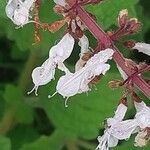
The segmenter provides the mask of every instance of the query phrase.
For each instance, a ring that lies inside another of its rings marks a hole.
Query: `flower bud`
[[[124,25],[127,23],[128,19],[128,11],[129,10],[125,9],[121,11],[120,12],[118,18],[118,23],[120,27],[126,26]]]
[[[80,27],[77,26],[75,30],[75,33],[78,38],[82,38],[82,37],[84,34]]]
[[[122,81],[120,80],[113,80],[109,82],[108,85],[109,87],[113,89],[117,88],[122,85]]]
[[[137,19],[138,18],[131,18],[129,21],[130,29],[129,29],[131,33],[136,33],[137,32],[141,29],[142,25]]]
[[[139,132],[135,138],[135,144],[134,145],[139,147],[143,147],[147,145],[147,143],[150,139],[150,138],[147,133],[147,130],[142,130],[144,131]]]
[[[135,41],[131,40],[127,40],[129,41],[124,42],[124,46],[128,48],[133,48],[135,45]]]
[[[65,8],[63,6],[59,5],[55,5],[53,9],[55,13],[59,14],[63,14],[65,12]]]
[[[92,53],[90,52],[86,52],[88,53],[84,53],[81,59],[86,62],[92,57]]]
[[[142,101],[140,97],[134,92],[132,92],[132,100],[138,103],[141,103]]]
[[[122,104],[126,106],[128,106],[128,104],[127,97],[123,97],[120,101],[120,104]]]

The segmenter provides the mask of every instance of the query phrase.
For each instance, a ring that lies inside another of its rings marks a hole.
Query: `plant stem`
[[[11,108],[7,108],[5,111],[4,115],[0,123],[0,135],[5,135],[10,129],[11,128],[14,126],[15,122],[14,114],[15,110]]]
[[[98,26],[94,19],[80,6],[78,5],[76,8],[77,14],[85,25],[86,25],[89,30],[94,36],[102,46],[103,49],[109,48],[113,48],[115,52],[113,56],[114,61],[119,65],[126,74],[126,75],[131,76],[133,72],[132,73],[131,69],[126,66],[125,62],[125,58],[123,56],[115,46],[113,42],[107,34],[102,30],[100,26]],[[137,75],[133,79],[133,83],[148,97],[150,97],[150,85],[145,82],[141,77]]]

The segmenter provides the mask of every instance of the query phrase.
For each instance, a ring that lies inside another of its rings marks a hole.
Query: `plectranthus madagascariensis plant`
[[[6,7],[6,13],[13,23],[19,27],[22,27],[28,23],[34,23],[35,29],[35,43],[41,42],[41,38],[39,32],[40,29],[48,30],[50,32],[55,32],[67,24],[67,28],[61,40],[57,42],[54,46],[50,48],[49,56],[41,66],[35,68],[32,73],[32,78],[34,85],[33,89],[27,94],[30,94],[35,91],[35,95],[38,96],[38,89],[40,86],[48,84],[51,80],[55,78],[55,71],[57,68],[65,74],[57,81],[56,92],[52,95],[48,95],[49,98],[58,94],[62,95],[65,100],[65,105],[66,107],[68,98],[77,94],[91,92],[90,86],[98,83],[101,78],[104,77],[107,72],[111,67],[108,62],[110,60],[114,60],[119,71],[123,79],[121,80],[113,80],[108,83],[110,88],[116,88],[123,87],[124,91],[118,106],[117,107],[114,117],[108,118],[106,122],[106,127],[103,135],[98,137],[99,143],[95,150],[107,150],[118,145],[119,140],[124,140],[129,139],[132,134],[136,134],[134,146],[144,147],[150,139],[150,108],[138,96],[134,90],[137,89],[144,93],[149,99],[150,95],[150,89],[149,80],[143,77],[143,73],[150,71],[150,66],[145,63],[140,63],[138,64],[132,60],[124,57],[115,45],[122,37],[137,33],[141,29],[142,25],[137,18],[129,18],[127,9],[122,10],[121,9],[117,19],[118,23],[118,29],[115,31],[109,31],[105,32],[96,22],[95,16],[87,11],[84,10],[83,6],[88,5],[102,3],[104,0],[54,0],[55,5],[53,10],[58,14],[62,16],[63,19],[50,24],[41,22],[39,18],[39,11],[42,4],[41,0],[8,0]],[[74,72],[71,72],[64,63],[65,60],[69,58],[73,50],[75,43],[76,40],[80,48],[80,58],[76,63]],[[135,49],[142,53],[150,56],[150,44],[143,43],[139,41],[137,42],[130,40],[125,43],[127,48],[131,49]],[[125,115],[128,109],[128,99],[130,96],[136,110],[134,119],[124,120]],[[90,47],[88,37],[84,34],[88,29],[97,40],[97,46],[94,50]]]

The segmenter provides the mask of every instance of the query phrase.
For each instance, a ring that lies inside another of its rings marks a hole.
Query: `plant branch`
[[[89,30],[94,36],[101,45],[103,49],[109,48],[113,48],[115,52],[113,56],[114,61],[119,65],[126,74],[126,75],[130,76],[134,73],[133,72],[130,68],[127,67],[125,63],[125,59],[121,53],[119,51],[114,44],[114,43],[106,33],[102,30],[100,26],[98,26],[94,19],[80,6],[78,5],[76,8],[77,14],[85,25],[86,25]],[[132,79],[134,84],[148,97],[150,97],[150,85],[146,83],[143,78],[137,75]]]

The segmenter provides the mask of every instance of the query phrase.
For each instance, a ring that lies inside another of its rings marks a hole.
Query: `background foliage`
[[[36,45],[32,45],[33,42],[34,28],[33,24],[29,24],[20,29],[16,29],[12,22],[5,16],[5,7],[6,3],[4,0],[0,0],[0,150],[58,150],[62,149],[77,150],[79,149],[84,150],[94,149],[97,143],[96,137],[103,132],[103,122],[106,117],[112,116],[122,92],[121,90],[112,90],[108,88],[107,83],[112,79],[121,78],[113,62],[111,70],[107,74],[100,82],[97,86],[97,90],[93,87],[92,92],[89,92],[89,95],[83,94],[70,98],[68,109],[64,107],[64,99],[58,95],[51,100],[47,98],[47,94],[52,94],[55,90],[56,83],[62,72],[57,71],[56,80],[51,82],[46,86],[40,87],[38,98],[33,95],[29,96],[26,93],[32,88],[31,73],[34,67],[40,65],[43,60],[47,57],[49,49],[56,41],[60,39],[65,28],[55,34],[51,34],[45,31],[41,31],[42,37],[42,42]],[[98,23],[106,30],[116,28],[117,16],[120,10],[127,8],[129,11],[130,16],[137,17],[143,22],[143,29],[140,33],[128,38],[129,39],[134,37],[137,40],[141,40],[150,43],[150,10],[149,12],[150,1],[146,0],[106,0],[101,5],[89,6],[86,9],[96,15]],[[54,2],[51,0],[43,0],[40,15],[42,21],[51,23],[62,17],[53,13]],[[128,52],[119,42],[118,45],[125,56],[128,56],[137,61],[146,61],[150,64],[150,58],[136,52]],[[114,149],[119,150],[127,149],[131,150],[140,149],[133,146],[134,135],[128,142],[120,142],[119,146]],[[77,45],[71,57],[65,62],[73,71],[73,66],[78,59],[79,49]],[[95,47],[95,40],[88,31],[87,33],[91,46]],[[126,117],[129,118],[133,116],[134,110],[131,103],[131,107]],[[146,146],[143,150],[148,150],[150,146]],[[145,100],[147,99],[142,95]],[[127,39],[125,38],[121,42]]]

